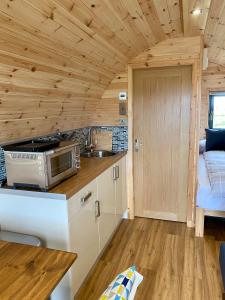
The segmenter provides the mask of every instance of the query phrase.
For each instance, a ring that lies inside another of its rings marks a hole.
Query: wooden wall
[[[162,65],[170,60],[174,64],[179,64],[180,59],[189,61],[190,58],[195,59],[199,58],[200,48],[200,37],[188,37],[186,38],[179,38],[169,39],[161,42],[155,46],[141,53],[136,57],[129,62],[133,67],[137,66],[141,68],[152,67],[160,65],[160,61]],[[104,92],[101,98],[97,103],[94,113],[91,115],[90,124],[93,125],[119,125],[119,121],[120,117],[119,112],[119,105],[118,96],[120,91],[128,91],[128,77],[127,72],[119,74],[113,79],[111,83]]]
[[[110,84],[106,89],[96,105],[96,107],[94,113],[91,117],[90,122],[91,125],[111,125],[113,126],[120,125],[120,119],[121,117],[127,119],[127,115],[120,116],[119,113],[119,92],[124,91],[128,92],[128,76],[127,71],[123,73],[119,74],[114,78]]]
[[[203,70],[202,82],[201,113],[200,133],[200,137],[204,137],[205,135],[205,130],[208,126],[208,115],[209,95],[209,91],[225,91],[225,67],[210,63],[208,69],[204,71]]]
[[[46,134],[59,130],[61,131],[86,126],[88,118],[92,111],[92,105],[97,102],[103,91],[101,87],[88,88],[90,81],[85,83],[77,79],[73,79],[76,75],[67,71],[62,71],[57,68],[40,62],[43,58],[40,54],[39,63],[19,58],[14,59],[13,56],[7,55],[7,57],[0,56],[0,141],[4,142],[15,139],[24,138]],[[56,60],[55,64],[59,63]]]
[[[0,0],[0,7],[0,142],[46,134],[60,130],[64,130],[89,125],[92,120],[99,124],[104,123],[117,124],[118,120],[116,95],[107,92],[103,95],[101,104],[96,110],[96,104],[98,104],[105,89],[116,75],[125,70],[128,61],[144,50],[167,38],[176,37],[182,35],[182,22],[181,3],[167,3],[163,1],[153,1],[150,6],[149,3],[137,0],[132,1],[122,0],[118,1],[86,0]],[[109,90],[123,85],[125,79],[117,78],[113,82]],[[109,98],[113,103],[113,109],[106,120],[104,114],[104,108],[107,112]],[[95,111],[97,118],[92,118]]]
[[[60,130],[64,130],[94,124],[101,124],[118,125],[118,91],[127,89],[126,74],[116,75],[125,71],[127,64],[140,53],[168,39],[184,36],[197,35],[204,32],[210,1],[204,1],[202,16],[197,17],[190,14],[196,5],[195,1],[170,1],[158,0],[148,1],[134,0],[130,1],[124,0],[117,1],[87,0],[0,0],[0,7],[0,142],[46,134]],[[187,52],[193,46],[189,44]],[[115,78],[109,87],[108,86],[114,77]],[[161,50],[155,47],[156,52]]]

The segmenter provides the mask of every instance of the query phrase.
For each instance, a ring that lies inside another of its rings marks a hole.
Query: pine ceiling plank
[[[30,29],[25,27],[18,22],[16,23],[7,17],[6,17],[0,13],[0,18],[1,26],[0,30],[4,33],[3,27],[7,34],[12,35],[15,33],[15,38],[14,40],[16,44],[19,40],[23,41],[23,45],[28,45],[26,44],[33,45],[37,48],[43,48],[52,53],[61,55],[61,57],[64,57],[64,61],[61,65],[70,66],[71,64],[71,60],[73,60],[79,64],[83,65],[83,69],[92,69],[93,72],[95,68],[99,72],[105,76],[109,73],[111,78],[115,72],[112,71],[104,65],[99,65],[96,61],[91,59],[90,57],[80,53],[73,49],[68,49],[63,45],[55,41],[54,43],[50,41],[47,37]],[[55,53],[57,48],[57,54]],[[85,68],[84,67],[85,64]]]
[[[112,2],[108,1],[98,0],[93,1],[87,0],[82,0],[78,2],[82,2],[84,6],[85,5],[87,9],[91,11],[94,16],[94,19],[99,19],[102,23],[110,28],[115,36],[117,36],[129,45],[130,48],[134,51],[135,55],[140,52],[143,47],[146,46],[144,39],[141,40],[130,27],[128,23],[121,18],[112,5]],[[76,2],[72,10],[75,11],[76,9]],[[126,18],[126,16],[123,17]],[[137,42],[138,39],[138,44]]]
[[[46,22],[50,17],[50,15],[43,14],[41,13],[37,10],[32,9],[32,8],[29,4],[22,0],[11,1],[9,0],[2,0],[4,1],[0,1],[0,10],[9,16],[10,16],[16,19],[18,18],[19,19],[29,26],[33,26],[31,27],[36,28],[39,30],[44,31],[49,35],[53,34],[58,28],[58,24],[51,22],[48,23],[48,26],[46,26]],[[38,28],[36,24],[40,25],[38,26]]]
[[[225,28],[225,1],[223,0],[219,1],[219,2],[216,0],[212,0],[210,8],[207,22],[205,32],[205,38],[204,36],[205,46],[209,48],[208,53],[209,61],[212,62],[222,65],[225,65],[225,34],[224,36]]]
[[[119,62],[117,57],[110,52],[112,51],[106,51],[105,47],[101,47],[98,43],[94,43],[93,39],[89,36],[85,36],[88,40],[87,42],[84,36],[81,37],[77,35],[77,31],[83,36],[83,32],[76,27],[74,31],[70,31],[60,24],[56,23],[51,17],[51,13],[48,11],[41,11],[41,13],[38,9],[34,9],[31,5],[30,6],[31,2],[27,3],[26,1],[22,0],[15,1],[9,1],[9,6],[5,5],[4,8],[6,10],[7,14],[14,18],[18,19],[17,18],[29,27],[30,26],[45,33],[50,39],[57,40],[65,45],[71,49],[75,50],[79,49],[80,52],[89,56],[96,60],[100,63],[103,61],[106,66],[111,66],[114,68],[116,73],[119,69],[120,62]],[[26,14],[35,16],[33,18],[26,18]],[[35,1],[38,6],[39,1]],[[0,10],[2,10],[2,5],[0,5]],[[52,22],[55,25],[51,26]]]
[[[10,35],[9,32],[5,33],[0,27],[0,53],[7,55],[9,54],[15,58],[24,60],[25,58],[29,62],[35,64],[33,67],[40,64],[62,70],[65,70],[69,72],[69,75],[72,72],[78,73],[80,69],[81,74],[88,79],[90,75],[91,76],[95,76],[101,83],[104,77],[98,74],[98,69],[96,70],[93,68],[89,69],[88,66],[80,65],[76,62],[71,59],[63,57],[57,53],[49,51],[49,49],[42,48],[36,44],[29,44],[29,47],[24,47],[24,44],[27,44],[26,40],[21,40],[17,39],[14,43],[16,36]],[[108,80],[104,81],[107,85]],[[38,51],[36,50],[38,46]],[[105,74],[105,78],[107,78]]]
[[[87,41],[97,51],[102,52],[104,56],[113,56],[111,57],[118,56],[116,58],[121,61],[126,61],[126,56],[117,48],[106,40],[99,35],[97,33],[81,22],[69,12],[65,8],[61,3],[60,5],[57,1],[49,0],[42,1],[30,0],[25,0],[35,8],[39,9],[40,11],[50,15],[52,20],[68,30],[79,37],[81,40],[79,41],[78,48],[83,43]]]
[[[153,32],[153,28],[150,27],[148,22],[147,21],[140,5],[138,1],[136,0],[131,1],[129,0],[120,0],[121,6],[121,10],[123,7],[123,10],[127,11],[128,17],[132,18],[134,26],[139,30],[139,33],[143,35],[149,47],[155,45],[158,41],[154,35]]]
[[[121,62],[127,58],[120,53],[115,54],[115,49],[107,44],[101,38],[101,42],[97,39],[95,33],[91,32],[87,33],[82,28],[78,27],[83,25],[76,19],[71,20],[71,14],[64,10],[60,9],[51,1],[47,0],[43,1],[29,0],[29,4],[34,6],[34,8],[40,10],[44,14],[51,16],[51,21],[56,23],[60,26],[58,30],[54,33],[54,38],[61,42],[65,44],[72,49],[77,49],[85,55],[88,55],[94,59],[98,59],[99,63],[103,61],[105,65],[114,66],[120,65]]]
[[[33,63],[29,62],[25,59],[21,59],[21,58],[14,59],[12,56],[1,53],[0,58],[0,70],[3,66],[11,68],[10,69],[12,74],[19,71],[24,70],[29,70],[30,72],[34,72],[39,71],[45,73],[59,76],[63,78],[69,78],[73,80],[77,80],[76,79],[94,83],[95,84],[99,84],[100,86],[104,86],[110,84],[108,83],[110,82],[103,77],[98,77],[100,76],[96,73],[89,72],[85,72],[85,70],[80,70],[78,69],[79,65],[71,70],[67,71],[63,68],[63,70],[55,67],[49,66],[39,63]]]
[[[169,15],[171,23],[172,31],[171,36],[173,37],[177,37],[182,35],[183,33],[182,22],[182,18],[181,13],[182,15],[180,3],[178,0],[167,0],[167,3]]]
[[[129,57],[131,57],[135,53],[132,47],[132,43],[129,39],[127,35],[124,35],[121,29],[117,31],[113,28],[110,28],[107,23],[102,22],[102,18],[99,18],[94,14],[92,10],[87,7],[83,2],[79,0],[75,2],[72,0],[63,0],[65,1],[57,0],[52,0],[57,4],[64,7],[72,16],[78,20],[87,28],[101,37],[120,52]]]
[[[122,0],[114,1],[101,0],[97,0],[95,1],[99,3],[99,8],[101,5],[104,9],[103,4],[107,7],[109,7],[112,12],[116,17],[116,19],[120,20],[121,24],[126,30],[130,34],[133,36],[133,40],[136,45],[136,49],[138,47],[142,49],[148,48],[149,44],[149,43],[138,29],[136,24],[135,23],[136,18],[134,15],[134,18],[124,6]],[[84,0],[87,2],[92,2],[89,0]],[[131,0],[130,5],[134,4]],[[102,13],[104,14],[104,10]],[[123,33],[126,34],[126,32]]]
[[[36,89],[50,89],[48,90],[55,89],[59,89],[62,91],[73,92],[73,90],[76,90],[76,92],[86,94],[91,94],[93,93],[101,95],[101,94],[104,90],[104,88],[100,88],[99,86],[94,85],[83,82],[73,81],[72,82],[64,80],[55,80],[51,78],[53,77],[46,78],[46,75],[44,78],[40,78],[40,76],[31,76],[29,73],[29,76],[22,76],[24,75],[18,73],[13,76],[9,76],[5,73],[0,71],[0,79],[1,83],[6,84],[11,84],[15,86],[22,87],[24,87]]]
[[[171,19],[168,5],[167,0],[154,0],[155,7],[160,21],[160,25],[164,32],[167,38],[172,37],[175,32],[173,31],[172,24],[172,19]]]
[[[143,0],[138,0],[139,4],[147,21],[150,27],[154,29],[154,35],[156,39],[158,42],[164,40],[166,37],[164,32],[162,29],[158,15],[156,10],[155,5],[153,0],[147,0],[149,1]]]
[[[23,32],[19,26],[18,31],[13,29],[13,33],[11,30],[13,26],[11,22],[8,27],[3,25],[0,19],[1,25],[0,33],[1,33],[0,39],[6,42],[3,47],[0,51],[4,50],[4,48],[7,53],[7,49],[13,56],[14,52],[17,58],[17,59],[11,57],[16,65],[20,65],[19,64],[22,59],[23,64],[28,65],[29,69],[34,68],[41,67],[41,68],[47,64],[48,67],[53,68],[57,71],[68,72],[68,75],[71,76],[78,74],[85,76],[94,78],[100,82],[105,82],[106,86],[114,75],[114,72],[113,72],[104,66],[100,66],[95,63],[88,58],[81,57],[77,54],[70,51],[64,51],[64,48],[57,47],[56,45],[49,44],[47,39],[43,41],[31,34],[27,34],[27,31],[23,36]],[[18,54],[17,50],[13,51],[13,50],[17,44],[21,49],[20,54],[22,57],[18,58]],[[36,49],[39,48],[39,54],[35,53],[32,49]],[[29,43],[29,47],[25,48],[23,47],[24,43]],[[58,49],[57,53],[55,53],[54,45]],[[54,61],[49,59],[54,56]],[[9,45],[11,42],[13,43],[12,47]],[[34,52],[32,56],[30,52]],[[17,38],[18,34],[20,38]],[[7,36],[4,38],[5,34]],[[9,60],[9,54],[8,57]]]
[[[217,38],[218,32],[217,27],[218,29],[218,25],[222,23],[222,19],[224,19],[225,13],[225,2],[224,0],[220,0],[219,2],[215,0],[212,0],[209,13],[205,31],[205,44],[208,46],[212,46],[212,45],[216,39],[216,44],[219,42]],[[221,40],[224,41],[224,40],[225,39]]]
[[[49,76],[56,84],[61,82],[64,81],[73,83],[75,78],[77,82],[83,83],[86,85],[91,84],[103,88],[105,87],[105,84],[99,82],[93,79],[92,79],[85,77],[81,77],[77,75],[76,77],[68,76],[64,76],[64,73],[60,72],[55,72],[54,68],[52,73],[52,68],[45,67],[41,69],[42,68],[34,69],[29,69],[21,67],[17,69],[16,69],[14,64],[13,66],[9,64],[7,65],[6,61],[1,62],[1,56],[0,58],[0,73],[2,73],[6,75],[10,78],[12,78],[18,76],[22,76],[32,78],[37,80],[40,79],[41,81],[44,76],[47,77]]]
[[[63,100],[64,99],[73,101],[73,99],[77,100],[80,99],[82,100],[83,98],[92,100],[98,98],[99,100],[99,93],[94,94],[93,92],[92,94],[86,93],[79,93],[75,90],[71,91],[70,92],[57,89],[36,89],[32,87],[26,87],[16,86],[12,84],[13,83],[9,84],[0,83],[0,95],[1,97],[5,96],[5,97],[14,95],[15,96],[23,96],[25,97],[29,95],[34,95],[42,97],[49,99],[56,97],[61,97],[62,102]]]
[[[184,36],[195,36],[199,35],[204,34],[205,29],[208,16],[209,8],[210,8],[211,0],[192,0],[186,1],[188,0],[182,0],[183,13],[184,31]],[[192,13],[194,9],[198,9],[202,10],[200,15],[195,15]]]

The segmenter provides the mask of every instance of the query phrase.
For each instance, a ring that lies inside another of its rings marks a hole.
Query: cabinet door
[[[115,229],[116,225],[115,204],[115,180],[113,180],[113,167],[112,167],[108,169],[97,178],[98,195],[98,199],[100,203],[100,217],[98,218],[99,224],[100,246],[100,251],[104,248],[107,242]]]
[[[117,177],[115,187],[116,192],[115,193],[116,212],[116,220],[117,226],[120,221],[121,221],[123,213],[123,171],[124,173],[123,166],[123,161],[121,160],[117,162],[115,166],[116,170],[116,175]]]
[[[73,265],[71,269],[71,278],[72,294],[74,295],[78,290],[91,268],[95,262],[99,252],[99,242],[98,227],[97,220],[95,216],[95,204],[97,192],[97,185],[95,180],[84,188],[84,189],[72,198],[69,205],[71,211],[73,208],[73,213],[70,215],[69,222],[70,238],[69,236],[70,244],[70,251],[75,251],[78,255],[77,259]]]
[[[126,174],[127,176],[126,169],[126,157],[127,156],[123,157],[121,161],[122,166],[121,169],[122,167],[121,171],[122,183],[122,212],[124,215],[124,213],[127,209],[127,202],[128,204],[127,199],[127,178]]]
[[[115,166],[117,171],[116,172],[117,178],[115,186],[116,190],[116,217],[117,225],[121,220],[123,215],[127,208],[127,202],[126,183],[126,161],[125,157],[118,162],[117,162]]]

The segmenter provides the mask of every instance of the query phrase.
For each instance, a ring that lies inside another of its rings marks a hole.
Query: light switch
[[[124,92],[120,92],[119,95],[119,100],[124,101],[128,100],[127,99],[127,92],[123,91]]]

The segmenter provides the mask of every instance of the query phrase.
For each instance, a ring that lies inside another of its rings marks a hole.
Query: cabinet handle
[[[100,201],[96,200],[98,201],[95,201],[95,216],[96,218],[100,217],[101,213],[100,212]]]
[[[120,176],[120,173],[119,166],[116,166],[116,178],[117,180]]]
[[[113,180],[116,180],[117,178],[117,173],[115,165],[113,168]]]
[[[92,192],[88,192],[86,196],[85,194],[85,196],[81,198],[81,203],[82,205],[85,204],[86,201],[92,196]]]

